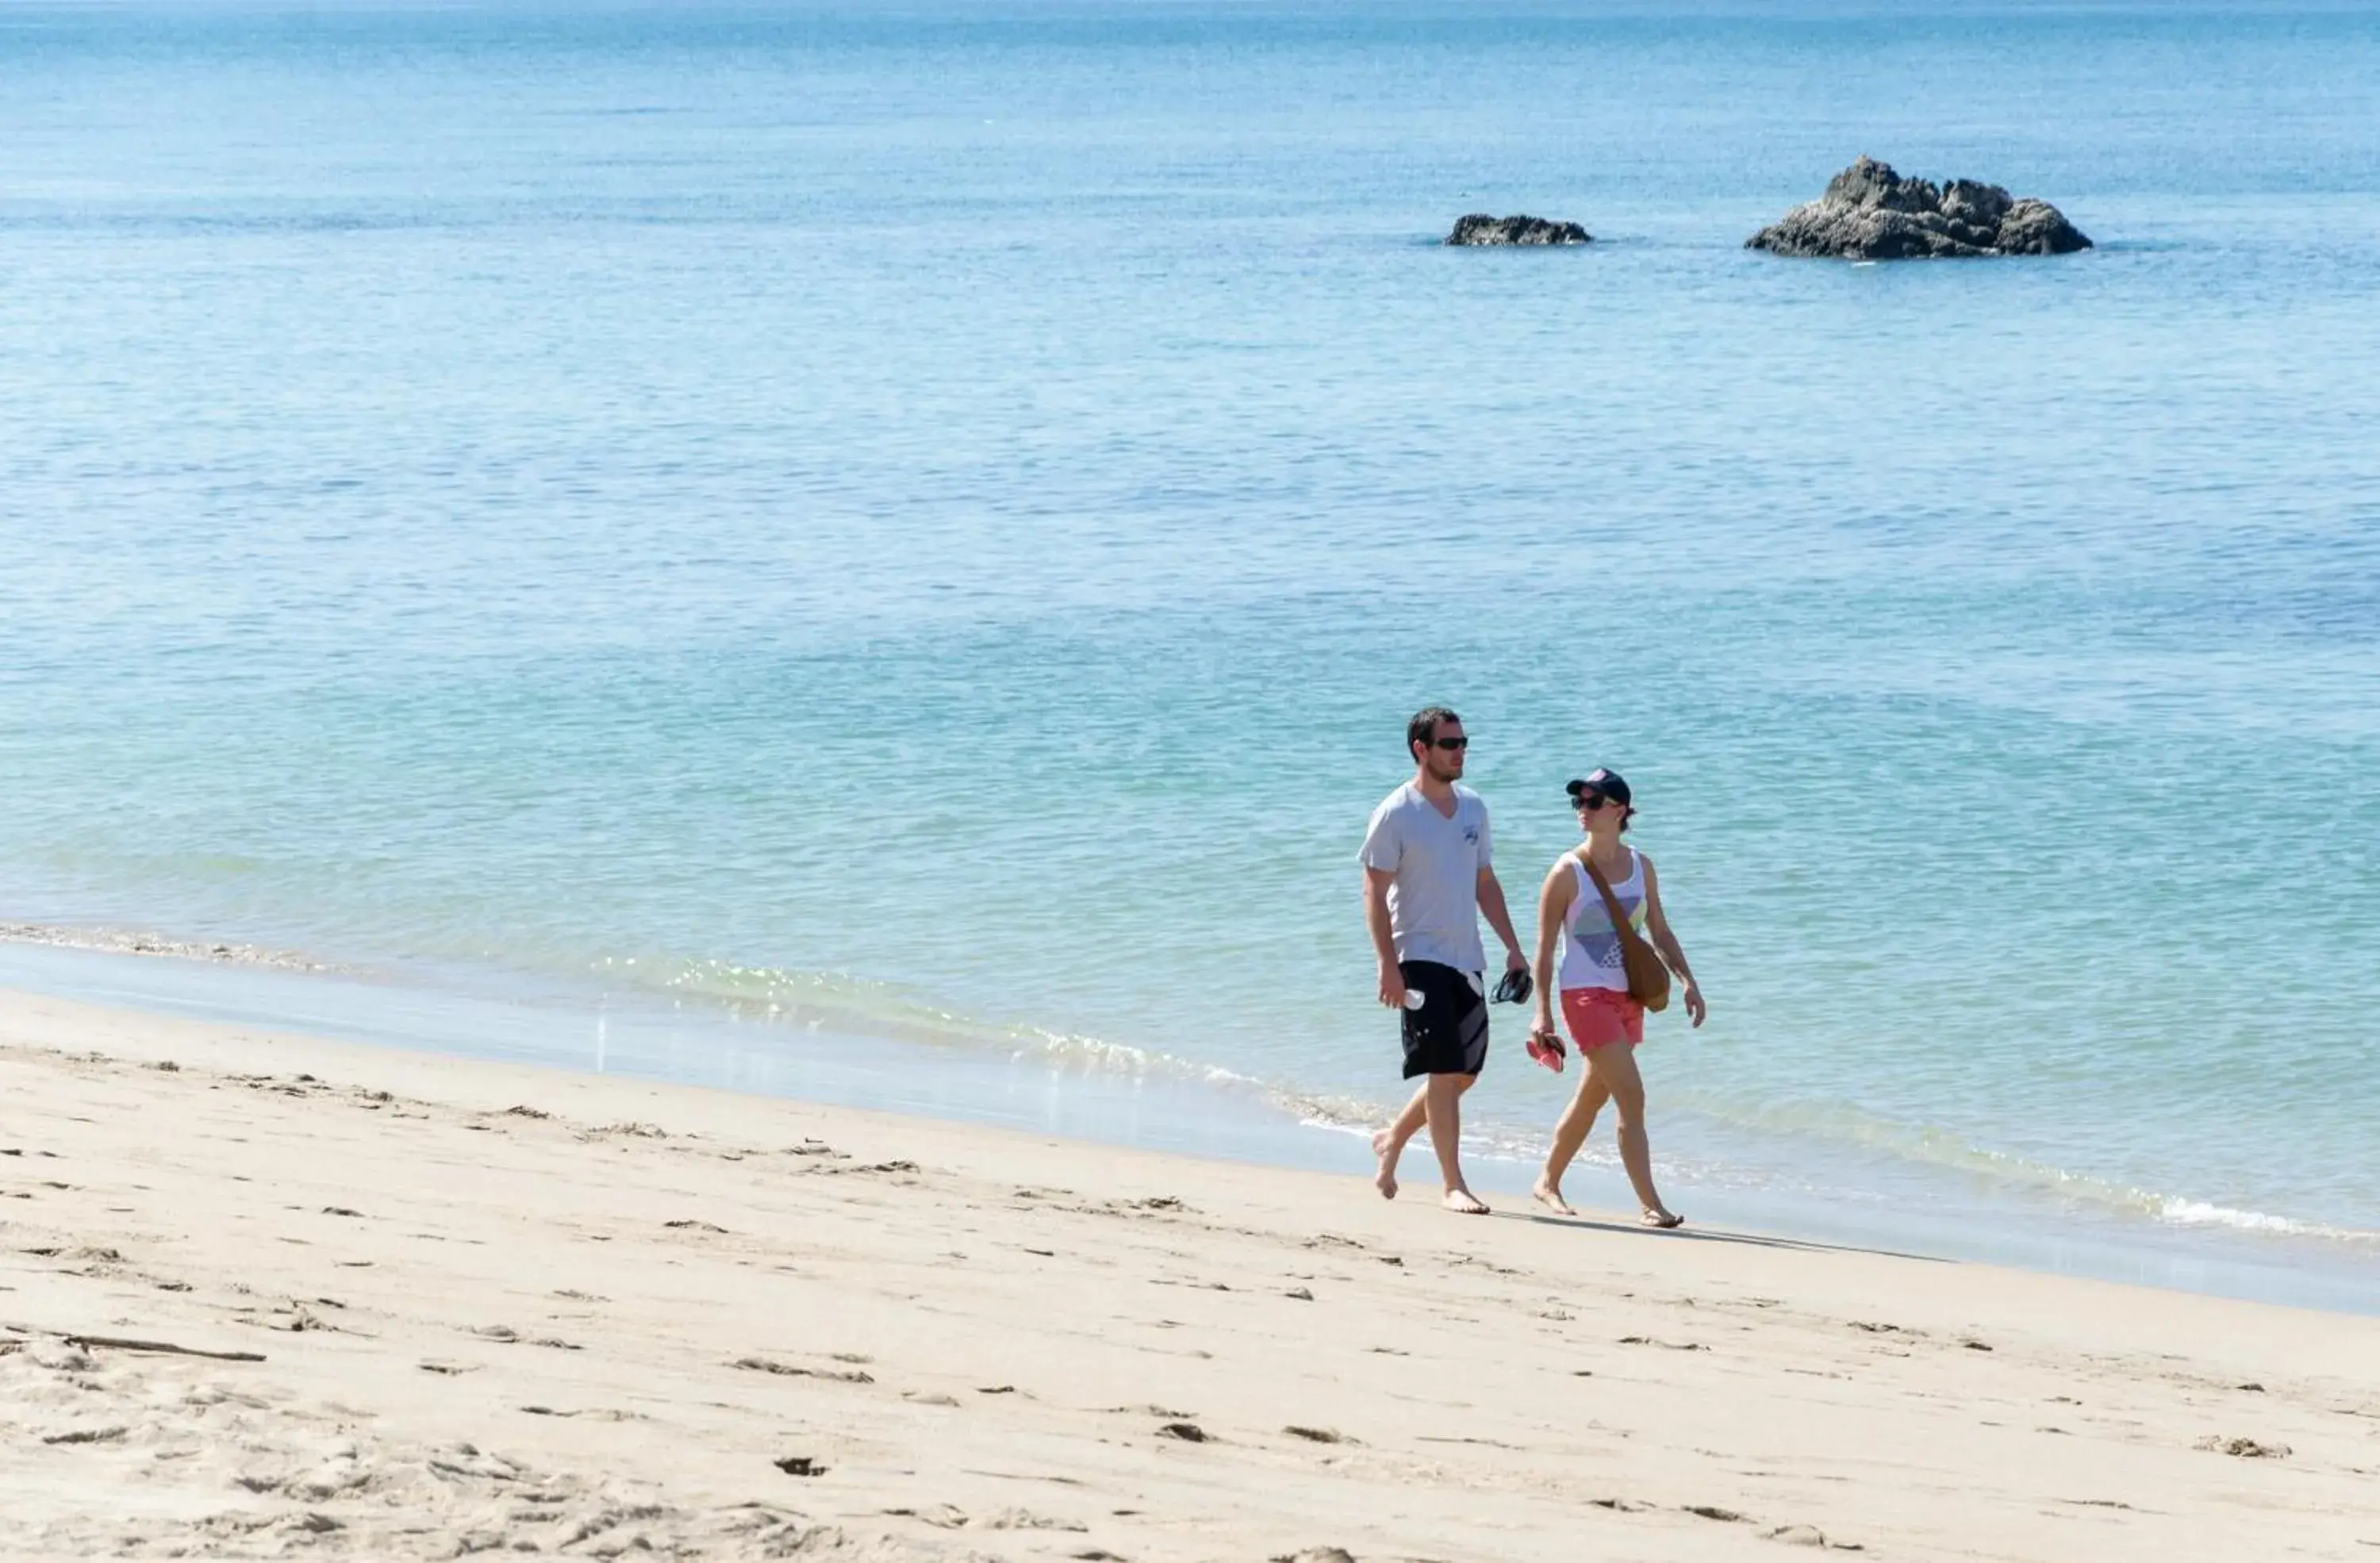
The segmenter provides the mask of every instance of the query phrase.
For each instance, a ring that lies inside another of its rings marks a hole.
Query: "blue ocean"
[[[337,968],[320,979],[0,948],[0,980],[303,1019],[341,982],[484,1047],[478,1004],[565,1062],[619,1068],[608,1028],[667,1038],[633,1068],[932,1105],[1364,1172],[1363,1131],[1402,1097],[1394,1020],[1376,1007],[1354,854],[1368,810],[1406,774],[1403,721],[1427,702],[1459,709],[1516,904],[1575,836],[1561,783],[1600,763],[1623,771],[1712,1019],[1656,1016],[1643,1056],[1663,1185],[1681,1210],[1826,1237],[2370,1307],[2380,1282],[2380,14],[2321,6],[925,0],[905,5],[6,5],[0,21],[0,920],[267,946]],[[2054,200],[2097,245],[2073,257],[1866,265],[1775,259],[1742,244],[1861,153]],[[1527,1064],[1507,1010],[1469,1121],[1486,1193],[1524,1181],[1569,1087]],[[1437,242],[1472,211],[1580,221],[1582,248],[1464,251]],[[1570,1187],[1606,1206],[1626,1193],[1602,1136]]]

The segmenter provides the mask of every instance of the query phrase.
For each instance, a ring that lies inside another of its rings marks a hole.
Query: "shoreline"
[[[1368,1130],[1300,1117],[1256,1083],[1113,1068],[1111,1060],[945,1046],[818,1031],[704,998],[528,981],[495,973],[381,970],[263,949],[123,930],[0,924],[0,988],[23,987],[63,997],[466,1059],[531,1062],[941,1119],[1054,1133],[1089,1143],[1158,1149],[1369,1180]],[[1810,1148],[1786,1137],[1763,1169],[1766,1181],[1697,1180],[1693,1168],[1666,1160],[1664,1171],[1694,1222],[1715,1221],[1791,1236],[2358,1314],[2380,1314],[2380,1246],[2316,1236],[2033,1205],[1938,1169],[1872,1163],[1873,1183],[1812,1183],[1793,1158]],[[1535,1162],[1467,1135],[1466,1162],[1480,1191],[1504,1205],[1525,1199]],[[1593,1199],[1622,1197],[1608,1143],[1598,1142],[1581,1158],[1579,1181]],[[1426,1172],[1427,1145],[1408,1152],[1407,1177]]]
[[[452,1059],[0,992],[0,1212],[8,1238],[0,1270],[0,1555],[260,1551],[419,1557],[520,1545],[602,1557],[634,1549],[860,1559],[1285,1557],[1336,1546],[1355,1557],[1773,1557],[1778,1543],[1889,1557],[2353,1557],[2380,1540],[2372,1488],[2380,1412],[2380,1326],[2359,1318],[1708,1229],[1653,1234],[1619,1217],[1455,1218],[1425,1201],[1368,1199],[1339,1177],[550,1068]]]

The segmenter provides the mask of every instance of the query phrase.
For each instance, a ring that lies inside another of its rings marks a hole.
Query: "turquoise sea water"
[[[2380,22],[2358,9],[1066,4],[289,11],[230,5],[6,7],[0,45],[0,916],[257,940],[463,988],[506,982],[739,1014],[790,1050],[906,1043],[1090,1082],[1210,1082],[1326,1148],[1398,1097],[1393,1023],[1373,1008],[1353,854],[1366,812],[1402,775],[1402,721],[1427,700],[1462,710],[1516,901],[1570,837],[1560,783],[1598,762],[1624,770],[1714,1017],[1699,1035],[1660,1018],[1645,1058],[1675,1204],[1767,1197],[1973,1246],[1994,1225],[2252,1255],[2283,1270],[2380,1266]],[[1775,260],[1740,242],[1862,151],[2055,200],[2100,246],[2061,260],[1864,267]],[[1527,1156],[1560,1103],[1508,1024],[1474,1110],[1481,1150]],[[1475,209],[1582,220],[1588,250],[1453,253],[1431,241]]]

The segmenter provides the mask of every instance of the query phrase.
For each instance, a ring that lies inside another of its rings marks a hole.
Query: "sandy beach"
[[[1705,1230],[1653,1235],[1611,1216],[1562,1223],[1510,1205],[1484,1221],[1442,1214],[1421,1185],[1390,1206],[1366,1183],[611,1078],[468,1062],[0,994],[0,1553],[10,1557],[320,1555],[441,1557],[496,1550],[587,1557],[1172,1559],[1761,1558],[1786,1545],[1888,1557],[2228,1559],[2380,1557],[2380,1322]]]

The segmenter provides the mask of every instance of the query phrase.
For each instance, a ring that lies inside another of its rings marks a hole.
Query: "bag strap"
[[[1583,854],[1573,856],[1600,892],[1616,935],[1624,938],[1636,932],[1623,911],[1613,891],[1600,871]]]

